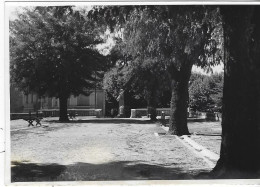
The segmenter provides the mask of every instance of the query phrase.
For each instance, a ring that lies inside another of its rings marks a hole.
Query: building
[[[19,91],[18,89],[11,87],[10,92],[10,109],[11,113],[26,113],[30,111],[35,111],[43,109],[59,109],[59,99],[52,97],[40,97],[36,94],[32,93],[28,94],[27,95]],[[97,89],[99,90],[93,90],[89,96],[82,95],[76,96],[78,97],[71,96],[68,100],[68,109],[102,109],[102,114],[105,114],[105,91],[101,89]]]

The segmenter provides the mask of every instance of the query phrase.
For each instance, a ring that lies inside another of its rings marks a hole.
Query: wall
[[[28,113],[30,111],[34,111],[42,109],[58,109],[59,107],[59,99],[55,98],[43,97],[39,97],[35,94],[29,93],[31,94],[26,95],[14,88],[10,88],[10,93],[11,113],[22,112],[24,112]],[[68,100],[68,108],[71,109],[94,109],[95,107],[95,91],[93,90],[91,94],[88,96],[82,95],[76,96],[78,97],[71,96]],[[105,94],[104,90],[96,90],[96,108],[98,109],[102,109],[102,113],[104,113],[105,107]]]

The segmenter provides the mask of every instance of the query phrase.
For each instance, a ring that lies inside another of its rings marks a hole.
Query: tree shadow
[[[215,172],[201,169],[195,170],[190,170],[183,168],[174,168],[166,166],[141,163],[126,161],[119,161],[117,162],[112,162],[101,164],[94,164],[78,162],[78,163],[67,165],[61,165],[53,163],[51,164],[24,163],[18,162],[12,162],[13,166],[11,169],[11,182],[35,182],[68,181],[112,181],[135,180],[188,180],[231,179],[256,179],[260,177],[255,173],[241,173],[241,171],[235,171],[228,173],[230,174],[221,175]]]
[[[116,162],[112,162],[101,164],[96,164],[84,163],[80,162],[73,164],[69,165],[47,164],[28,163],[24,163],[16,162],[11,164],[15,165],[11,168],[11,182],[24,182],[57,181],[105,181],[112,180],[110,181],[125,180],[188,180],[195,179],[196,175],[201,172],[207,172],[204,170],[200,170],[188,171],[184,169],[178,167],[174,168],[160,165],[153,165],[149,164],[126,161],[120,161]]]
[[[187,118],[187,121],[191,123],[194,122],[220,122],[220,120],[211,119],[205,118]]]
[[[206,122],[204,123],[209,122],[218,122],[220,121],[213,120],[202,118],[187,118],[187,122],[190,124],[195,123],[202,123]],[[167,119],[161,120],[163,119],[158,119],[159,122],[163,124],[165,125],[163,126],[169,126],[169,118]]]
[[[208,122],[209,120],[202,118],[187,118],[187,121],[191,123],[194,122]]]
[[[228,172],[224,170],[226,170],[227,169],[219,170],[213,170],[209,172],[201,172],[193,177],[195,178],[193,179],[200,179],[198,180],[209,179],[260,179],[260,174],[259,172],[245,171],[240,170],[232,168],[233,169],[228,170]]]
[[[197,133],[194,135],[201,136],[214,136],[221,137],[221,134],[216,134],[212,133],[214,134],[206,133]]]
[[[55,164],[45,164],[39,165],[41,164],[30,163],[12,162],[12,166],[13,164],[15,166],[11,168],[11,182],[21,182],[40,181],[54,181],[66,168],[66,166]]]

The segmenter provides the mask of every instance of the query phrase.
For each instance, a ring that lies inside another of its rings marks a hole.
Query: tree
[[[128,76],[127,76],[129,72],[127,66],[122,67],[118,66],[116,66],[112,68],[111,67],[110,71],[106,72],[104,76],[103,84],[103,88],[106,90],[107,96],[108,108],[109,106],[111,107],[107,109],[118,108],[118,103],[116,100],[118,97],[121,88],[122,89],[124,90],[124,95],[125,113],[126,117],[131,115],[130,114],[130,108],[141,108],[147,106],[146,101],[144,97],[143,92],[140,92],[134,89],[132,89],[134,85],[131,85],[135,83],[128,81]]]
[[[221,51],[222,41],[222,31],[221,22],[219,14],[219,9],[213,6],[124,6],[96,7],[89,15],[90,18],[105,20],[111,30],[116,30],[122,32],[125,45],[125,51],[135,59],[138,58],[140,63],[152,58],[154,63],[160,63],[162,67],[166,70],[170,80],[172,97],[171,102],[170,123],[169,134],[179,134],[177,135],[189,134],[187,126],[188,87],[189,77],[190,79],[192,65],[197,65],[203,68],[207,68],[218,63],[222,55]]]
[[[258,178],[260,174],[260,101],[260,47],[260,24],[259,20],[260,14],[260,6],[220,6],[221,12],[223,17],[224,41],[224,53],[225,57],[224,62],[224,79],[223,102],[222,129],[222,137],[220,157],[213,171],[214,176],[218,178]]]
[[[219,73],[221,74],[213,74],[211,78],[212,78],[212,80],[210,84],[211,95],[210,96],[213,102],[213,104],[208,108],[212,108],[210,109],[216,111],[221,111],[222,109],[223,91],[224,77],[224,73]]]
[[[156,108],[157,108],[159,103],[160,103],[160,97],[164,92],[170,88],[169,81],[167,76],[165,76],[166,72],[164,68],[162,67],[160,63],[158,63],[154,62],[154,59],[150,59],[150,58],[145,59],[140,62],[140,58],[136,58],[130,65],[130,71],[128,71],[128,75],[130,78],[131,82],[130,87],[133,91],[133,92],[142,96],[146,99],[147,103],[147,107],[148,113],[150,116],[151,120],[155,121],[157,119]]]
[[[221,53],[221,37],[217,37],[222,33],[219,17],[218,9],[211,8],[203,6],[144,6],[142,7],[134,7],[133,10],[127,12],[126,18],[123,24],[123,29],[124,50],[126,54],[131,55],[134,59],[138,59],[139,63],[144,63],[148,61],[147,65],[151,67],[151,63],[155,63],[165,70],[171,85],[171,102],[170,123],[169,134],[176,134],[178,135],[189,134],[187,126],[188,87],[192,66],[195,64],[203,68],[206,68],[217,63],[220,59]]]
[[[109,70],[109,71],[105,73],[103,83],[103,87],[107,92],[111,94],[112,97],[116,99],[118,96],[121,88],[123,88],[126,82],[125,78],[122,73],[118,67],[114,67]]]
[[[202,111],[213,111],[220,110],[222,106],[222,102],[223,82],[223,74],[215,74],[208,76],[209,75],[195,74],[193,73],[191,76],[189,90],[189,97],[190,95],[189,101],[189,105],[193,110]]]
[[[85,16],[86,12],[75,11],[72,7],[34,7],[19,14],[17,19],[10,22],[10,33],[11,81],[24,92],[33,92],[37,93],[41,96],[46,95],[59,98],[60,104],[60,121],[67,121],[67,100],[70,95],[89,94],[89,90],[94,87],[97,80],[102,75],[102,70],[106,67],[105,58],[95,48],[96,45],[104,42],[100,36],[105,28],[98,25],[90,20]]]
[[[17,113],[22,112],[24,107],[22,102],[22,98],[24,96],[11,85],[10,86],[10,113]]]
[[[141,64],[138,58],[133,59],[132,56],[128,55],[124,53],[125,47],[121,46],[125,44],[122,41],[121,45],[116,45],[114,49],[117,48],[118,53],[116,54],[122,58],[112,58],[117,60],[117,66],[106,73],[104,81],[104,88],[116,98],[118,96],[120,88],[123,88],[126,92],[130,92],[134,94],[135,98],[144,98],[147,102],[148,113],[150,114],[151,120],[156,120],[156,108],[159,103],[164,103],[160,101],[160,97],[165,91],[169,89],[170,85],[168,85],[169,81],[165,75],[166,71],[157,63],[153,62],[153,59],[146,59]],[[111,52],[115,53],[115,49]],[[131,105],[135,108],[136,106]]]

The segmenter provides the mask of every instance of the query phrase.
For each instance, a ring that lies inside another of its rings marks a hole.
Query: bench
[[[28,115],[29,116],[24,116],[22,119],[28,122],[28,127],[33,126],[34,126],[33,123],[35,120],[36,124],[36,128],[38,125],[41,126],[41,121],[43,118],[39,116],[38,112],[36,112],[36,116],[32,115],[30,111]]]
[[[68,116],[70,119],[76,119],[76,115],[77,116],[79,115],[74,111],[69,111]]]

